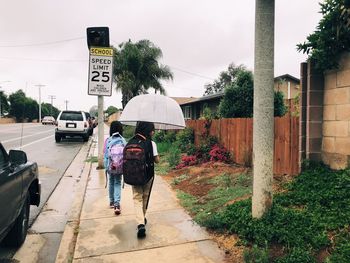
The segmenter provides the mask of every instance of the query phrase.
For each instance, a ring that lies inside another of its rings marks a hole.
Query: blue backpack
[[[119,175],[123,173],[123,151],[126,143],[124,139],[120,136],[122,135],[116,134],[118,135],[113,135],[113,136],[107,146],[107,164],[106,171],[111,175]]]

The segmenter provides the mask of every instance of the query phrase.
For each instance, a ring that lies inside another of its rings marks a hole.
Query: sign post
[[[88,95],[98,95],[98,168],[103,168],[103,154],[104,132],[104,125],[103,102],[103,96],[112,96],[112,79],[113,57],[113,49],[106,47],[90,47],[89,72],[89,76]]]

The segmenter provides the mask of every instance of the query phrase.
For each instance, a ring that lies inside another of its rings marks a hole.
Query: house
[[[275,91],[280,91],[284,94],[284,98],[287,99],[292,99],[298,96],[300,92],[300,79],[297,78],[288,74],[285,74],[274,78],[274,87]]]
[[[189,98],[189,100],[184,100],[180,102],[174,98],[179,104],[183,112],[185,120],[186,119],[198,119],[203,115],[203,111],[205,107],[209,107],[213,113],[214,112],[217,111],[218,106],[224,94],[224,92],[218,92],[218,93],[201,97],[199,98]]]
[[[198,119],[203,116],[203,112],[204,108],[209,107],[212,112],[217,112],[220,102],[224,95],[224,91],[222,91],[217,93],[197,98],[192,97],[188,98],[184,97],[173,97],[179,104],[183,112],[185,119]],[[285,99],[295,98],[299,94],[300,88],[300,80],[288,74],[283,75],[279,76],[274,79],[274,89],[281,91],[284,95]]]

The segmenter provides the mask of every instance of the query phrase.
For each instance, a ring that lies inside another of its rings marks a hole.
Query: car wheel
[[[59,143],[61,140],[61,136],[57,134],[55,134],[55,139],[56,143]]]
[[[89,135],[84,135],[83,137],[83,141],[86,142],[89,140]]]
[[[27,234],[29,220],[30,208],[30,198],[29,194],[27,194],[26,199],[24,203],[20,213],[15,222],[12,228],[8,234],[7,235],[4,241],[6,245],[13,247],[17,247],[21,246],[24,242],[26,238]]]

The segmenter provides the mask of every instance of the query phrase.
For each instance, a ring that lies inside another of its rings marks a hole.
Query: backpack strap
[[[138,136],[141,137],[145,142],[147,138],[143,135],[139,133],[137,133],[134,137]]]

